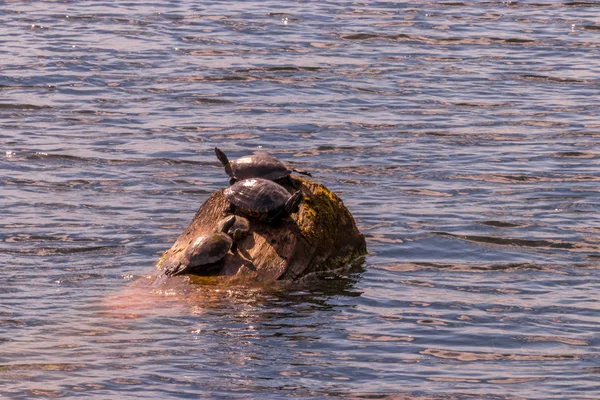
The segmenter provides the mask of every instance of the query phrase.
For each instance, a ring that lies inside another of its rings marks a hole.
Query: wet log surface
[[[301,189],[304,198],[297,212],[275,224],[269,224],[250,218],[250,234],[238,242],[238,250],[234,253],[230,251],[222,261],[223,265],[217,276],[255,281],[294,280],[310,274],[341,268],[355,261],[367,252],[364,236],[358,231],[353,217],[340,199],[323,185],[298,177],[291,177],[289,184],[283,184],[290,193]],[[229,204],[223,193],[222,189],[211,195],[201,206],[190,224],[169,250],[164,253],[156,266],[163,272],[175,266],[184,260],[185,249],[200,235],[214,231],[218,221],[223,218],[223,212]]]

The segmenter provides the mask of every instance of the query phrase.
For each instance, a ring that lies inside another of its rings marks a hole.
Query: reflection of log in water
[[[254,220],[250,222],[251,233],[238,243],[238,250],[235,254],[230,252],[224,257],[222,270],[217,275],[239,278],[252,281],[271,281],[279,279],[294,280],[311,273],[340,268],[354,261],[366,253],[366,245],[364,237],[358,230],[351,214],[340,199],[323,185],[299,177],[291,177],[292,184],[283,184],[288,191],[302,190],[304,198],[298,211],[275,225]],[[173,267],[182,261],[185,250],[197,236],[213,231],[228,204],[222,189],[212,195],[200,208],[190,224],[169,250],[165,252],[159,261],[157,267],[162,270]]]

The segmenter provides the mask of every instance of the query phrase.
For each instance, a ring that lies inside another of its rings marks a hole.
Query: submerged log
[[[302,190],[303,200],[297,212],[275,224],[269,224],[250,218],[250,234],[239,241],[235,253],[229,252],[222,261],[222,268],[215,274],[220,277],[226,277],[254,281],[295,280],[310,274],[341,268],[355,261],[367,253],[365,238],[358,230],[351,214],[340,199],[323,185],[298,177],[290,177],[289,183],[283,185],[291,193],[297,190]],[[169,250],[165,252],[157,264],[157,268],[164,272],[185,260],[184,253],[197,237],[213,231],[229,203],[223,193],[222,189],[211,195],[201,206],[190,224]]]

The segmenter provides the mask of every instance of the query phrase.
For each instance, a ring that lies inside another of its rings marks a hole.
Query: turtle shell
[[[226,233],[220,232],[213,232],[211,233],[199,236],[188,246],[184,254],[184,263],[189,267],[195,267],[214,263],[222,259],[232,247],[233,241]]]
[[[276,158],[265,154],[257,154],[241,157],[230,163],[233,174],[236,179],[241,180],[257,177],[269,180],[278,180],[287,177],[293,172],[288,166]]]
[[[280,185],[270,180],[259,178],[240,180],[223,191],[227,199],[235,206],[246,212],[253,214],[266,214],[278,210],[285,205],[286,201],[290,198],[290,194]]]

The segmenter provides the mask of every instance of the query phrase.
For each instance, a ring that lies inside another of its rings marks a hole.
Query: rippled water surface
[[[405,2],[283,1],[195,2],[5,1],[0,13],[0,398],[260,398],[521,399],[600,399],[600,116],[600,2]],[[310,172],[345,201],[367,239],[369,253],[361,269],[337,276],[257,287],[228,287],[192,283],[183,277],[156,284],[154,264],[190,221],[201,202],[228,182],[211,149],[218,145],[235,158],[261,149]]]

